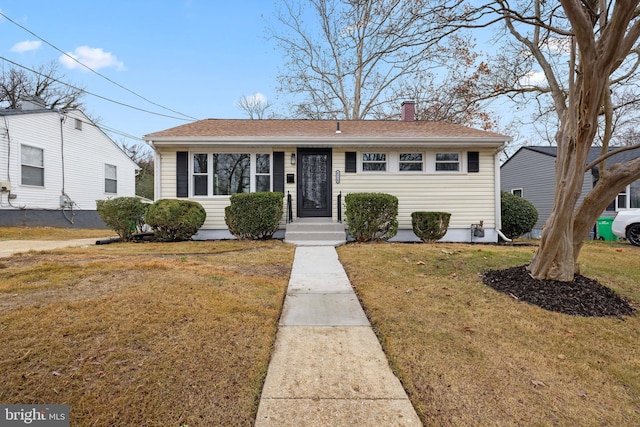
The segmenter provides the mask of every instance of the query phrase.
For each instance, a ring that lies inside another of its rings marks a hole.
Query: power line
[[[151,104],[193,120],[199,120],[196,118],[163,106],[150,100],[143,96],[125,87],[93,69],[81,62],[79,60],[60,49],[56,46],[44,39],[25,27],[16,22],[0,11],[0,15],[15,25],[27,32],[74,61],[88,70],[103,78],[111,83]]]
[[[134,106],[118,101],[93,93],[77,87],[45,74],[22,65],[18,63],[1,56],[0,55],[0,60],[3,60],[16,66],[52,80],[56,82],[69,87],[75,90],[80,91],[87,94],[107,101],[116,104],[132,109],[151,114],[163,117],[180,120],[187,121],[191,120],[183,117],[177,117],[165,114],[155,112]]]

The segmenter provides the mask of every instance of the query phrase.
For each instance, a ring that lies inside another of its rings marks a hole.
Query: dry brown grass
[[[0,227],[0,241],[13,240],[65,240],[89,238],[118,237],[113,231],[106,229],[83,229],[65,228],[43,227]]]
[[[290,271],[294,248],[279,242],[205,242],[122,244],[21,254],[2,260],[0,292],[0,372],[0,403],[69,403],[71,410],[71,425],[94,426],[116,425],[175,426],[252,425],[255,415]]]
[[[402,381],[422,421],[428,426],[530,426],[559,425],[563,426],[640,425],[640,318],[583,318],[554,313],[517,301],[482,284],[478,274],[489,269],[505,268],[529,262],[535,248],[438,244],[351,244],[339,248],[340,258],[381,341],[392,366]],[[590,243],[585,247],[581,260],[584,275],[594,278],[629,299],[638,309],[640,302],[640,249],[626,244]]]

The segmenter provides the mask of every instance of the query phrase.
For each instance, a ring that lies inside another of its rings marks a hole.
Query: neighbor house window
[[[387,171],[386,160],[386,153],[362,153],[362,171]]]
[[[630,185],[630,208],[640,208],[640,181],[636,181],[632,183]]]
[[[82,130],[82,122],[81,120],[76,118],[75,121],[75,129],[78,130]]]
[[[117,194],[117,167],[114,165],[105,164],[105,192],[110,193]]]
[[[518,188],[516,189],[512,189],[511,192],[514,195],[519,197],[523,197],[523,190],[522,188]]]
[[[399,171],[423,171],[423,153],[400,153],[399,158]]]
[[[231,154],[221,153],[212,155],[213,193],[213,195],[232,195],[238,193],[246,193],[250,192],[250,184],[251,180],[250,171],[250,154]]]
[[[44,162],[43,149],[33,147],[26,145],[21,145],[21,182],[23,185],[44,186]]]
[[[436,171],[441,171],[445,172],[450,171],[460,171],[460,157],[458,153],[436,153]]]
[[[208,155],[199,153],[193,155],[193,196],[204,196],[208,195]]]
[[[270,154],[256,154],[256,167],[255,190],[257,192],[269,192],[271,188],[270,167]]]

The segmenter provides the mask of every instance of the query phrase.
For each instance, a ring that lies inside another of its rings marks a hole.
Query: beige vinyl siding
[[[415,211],[443,211],[451,213],[450,228],[468,228],[482,220],[486,228],[494,228],[496,219],[495,204],[495,167],[493,151],[489,150],[480,151],[480,173],[445,173],[405,172],[401,173],[379,172],[344,173],[344,151],[355,151],[351,150],[334,151],[333,191],[334,195],[334,219],[336,215],[335,201],[341,190],[343,197],[350,193],[364,192],[389,193],[399,198],[398,220],[400,229],[411,229],[411,213]],[[461,166],[466,172],[466,153],[462,153]],[[340,184],[335,183],[335,170],[340,170]],[[415,149],[408,149],[403,152],[415,152]],[[404,151],[394,147],[394,152]],[[358,150],[359,156],[362,150]]]
[[[213,150],[209,148],[193,150],[189,151],[188,148],[164,148],[158,151],[161,158],[161,193],[157,198],[165,198],[176,199],[176,154],[178,151],[201,152],[209,152]],[[227,226],[224,219],[225,209],[230,203],[230,196],[217,196],[213,197],[189,197],[188,200],[199,202],[205,208],[207,215],[205,222],[202,229],[226,229]],[[287,173],[295,173],[296,166],[292,166],[290,161],[291,155],[295,151],[277,148],[269,149],[250,149],[254,152],[270,153],[273,151],[285,151],[285,177]],[[295,216],[295,189],[296,183],[292,184],[285,184],[284,211],[281,226],[284,227],[286,220],[286,199],[287,191],[290,191],[292,196]],[[192,175],[189,173],[189,187],[192,188]]]

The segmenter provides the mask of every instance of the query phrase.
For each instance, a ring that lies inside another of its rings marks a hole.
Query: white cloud
[[[124,63],[118,60],[116,56],[109,52],[105,52],[102,48],[93,48],[86,46],[78,46],[73,53],[69,52],[67,54],[60,57],[60,62],[66,67],[70,69],[78,69],[85,70],[87,69],[69,57],[70,56],[74,58],[81,63],[94,70],[113,67],[120,71],[125,70]]]
[[[28,41],[23,41],[15,44],[10,50],[13,52],[22,53],[39,49],[41,45],[41,41],[32,41],[26,40]]]
[[[541,86],[545,84],[546,78],[544,72],[540,71],[529,71],[525,76],[521,78],[519,82],[522,87]]]
[[[247,97],[247,99],[252,101],[253,103],[258,104],[264,103],[268,101],[267,100],[266,96],[259,92],[257,92],[252,95]]]

